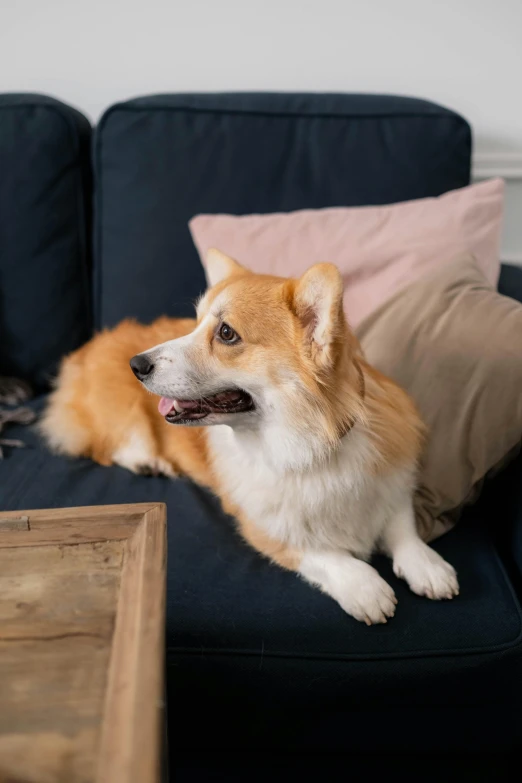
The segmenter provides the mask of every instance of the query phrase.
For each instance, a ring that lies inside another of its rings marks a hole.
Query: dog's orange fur
[[[64,359],[61,367],[58,384],[44,418],[41,427],[48,441],[55,451],[71,455],[88,457],[102,465],[113,465],[113,456],[125,440],[127,429],[137,429],[153,455],[163,458],[171,465],[174,473],[188,475],[201,484],[213,488],[213,481],[207,456],[204,430],[168,426],[157,411],[157,397],[150,394],[134,379],[129,367],[129,358],[155,344],[182,336],[192,331],[196,322],[192,319],[171,319],[164,317],[149,325],[143,325],[131,320],[125,320],[114,329],[101,332],[83,347]]]
[[[301,404],[295,411],[296,420],[308,415],[322,438],[332,450],[355,422],[364,422],[375,444],[376,458],[371,470],[382,473],[416,461],[421,447],[423,428],[412,402],[404,391],[367,364],[341,310],[342,297],[329,315],[327,348],[309,339],[312,315],[300,281],[250,274],[238,267],[231,270],[231,275],[206,293],[198,308],[198,322],[208,313],[216,297],[225,290],[230,309],[225,318],[243,337],[238,347],[223,346],[214,340],[212,325],[201,339],[204,349],[221,363],[248,368],[268,368],[273,383],[280,383],[279,368],[284,366],[297,374],[308,391],[307,410]],[[137,382],[129,368],[129,358],[155,345],[191,333],[197,321],[160,318],[147,327],[128,319],[114,329],[101,332],[87,344],[64,360],[56,388],[42,424],[42,430],[54,450],[74,456],[87,456],[103,465],[110,465],[131,428],[138,431],[150,453],[167,462],[175,474],[185,474],[211,489],[221,498],[224,508],[238,519],[243,536],[257,549],[284,567],[297,569],[301,554],[270,538],[251,523],[223,492],[213,470],[208,448],[206,427],[169,426],[157,410],[158,398],[150,394]]]

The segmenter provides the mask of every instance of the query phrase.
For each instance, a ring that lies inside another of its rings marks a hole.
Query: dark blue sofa
[[[212,496],[186,481],[138,477],[119,468],[103,468],[84,460],[72,461],[49,455],[34,431],[13,427],[9,436],[25,438],[29,449],[12,451],[0,464],[0,509],[5,510],[156,500],[167,502],[169,555],[166,639],[170,745],[176,762],[250,751],[259,762],[271,754],[337,753],[370,758],[394,754],[508,753],[522,742],[519,706],[522,702],[521,570],[522,566],[522,464],[516,461],[488,485],[479,503],[467,511],[457,528],[434,545],[458,569],[462,594],[451,603],[433,603],[417,597],[393,576],[387,562],[379,565],[396,591],[400,604],[393,622],[368,629],[344,614],[337,604],[295,577],[268,564],[244,545]],[[57,101],[34,95],[0,95],[0,374],[22,375],[39,390],[34,408],[40,410],[58,360],[97,329],[131,315],[147,321],[161,314],[188,316],[205,281],[186,223],[197,212],[251,213],[342,205],[378,204],[436,195],[469,184],[472,134],[466,121],[452,112],[425,101],[388,96],[340,95],[221,94],[146,97],[111,107],[93,132],[84,117]],[[500,290],[522,301],[522,270],[503,266]]]

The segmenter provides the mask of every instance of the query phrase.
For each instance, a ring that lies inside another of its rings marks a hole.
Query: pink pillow
[[[197,215],[188,224],[204,267],[207,250],[214,246],[256,272],[284,276],[298,276],[314,263],[325,261],[336,263],[342,274],[345,288],[344,307],[351,324],[354,328],[368,315],[404,286],[468,252],[474,255],[481,270],[492,285],[497,285],[500,267],[499,251],[504,189],[504,181],[497,178],[449,192],[441,196],[376,207],[331,208],[262,215]]]

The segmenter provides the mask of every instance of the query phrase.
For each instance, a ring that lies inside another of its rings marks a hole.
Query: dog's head
[[[156,346],[130,360],[133,371],[149,391],[162,396],[159,409],[169,423],[188,425],[228,424],[233,427],[255,427],[264,421],[301,428],[319,428],[327,439],[337,439],[361,410],[361,376],[356,363],[357,343],[347,326],[342,308],[342,279],[336,267],[327,263],[312,266],[300,279],[287,279],[251,273],[217,250],[210,250],[207,261],[207,271],[210,287],[197,305],[197,327],[188,335]]]

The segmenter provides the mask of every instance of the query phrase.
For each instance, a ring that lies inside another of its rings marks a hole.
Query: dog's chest
[[[343,547],[364,555],[369,554],[386,518],[382,482],[371,475],[369,467],[370,457],[367,444],[358,436],[360,443],[354,437],[350,447],[344,448],[324,465],[315,466],[302,471],[286,470],[266,458],[262,448],[255,449],[253,444],[239,444],[233,434],[221,428],[222,432],[216,432],[212,439],[213,451],[217,458],[215,466],[224,490],[252,521],[273,538],[300,548],[323,546]]]

